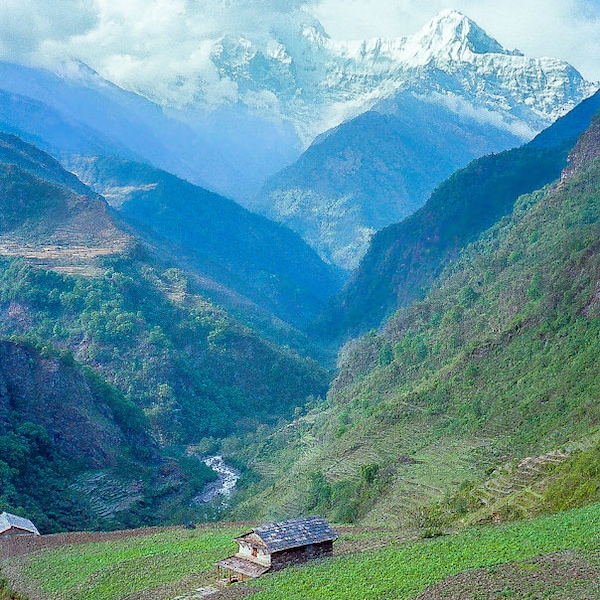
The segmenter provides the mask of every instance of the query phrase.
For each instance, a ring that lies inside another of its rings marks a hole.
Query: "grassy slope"
[[[530,521],[496,527],[474,528],[434,540],[405,542],[390,540],[389,532],[346,529],[337,543],[339,556],[263,577],[250,585],[256,600],[310,599],[347,600],[409,598],[454,575],[485,567],[487,573],[494,573],[494,567],[516,563],[517,575],[536,569],[536,557],[570,550],[570,555],[595,567],[589,576],[581,575],[579,583],[597,586],[600,544],[600,504]],[[177,529],[148,533],[138,537],[83,543],[63,538],[56,539],[57,547],[3,559],[2,565],[16,589],[28,592],[32,600],[81,600],[89,598],[100,600],[115,600],[123,598],[168,599],[215,581],[212,563],[236,548],[230,539],[244,528],[220,525],[193,531]],[[357,542],[367,545],[377,539],[383,548],[339,555],[339,550]],[[518,594],[521,590],[519,577],[513,574],[513,579],[504,582],[504,595]],[[545,598],[560,590],[566,580],[544,588]],[[220,597],[235,597],[247,586],[234,586]],[[572,594],[570,598],[594,598],[598,596]]]
[[[467,570],[524,560],[540,555],[572,548],[591,551],[600,549],[600,524],[598,506],[578,511],[495,529],[473,529],[454,536],[398,547],[388,547],[377,552],[360,554],[349,558],[331,560],[310,568],[290,569],[258,582],[265,590],[252,597],[258,600],[273,600],[285,598],[302,598],[336,600],[367,600],[397,598],[407,600],[434,583],[447,577]],[[520,592],[517,586],[511,592]]]
[[[482,479],[488,471],[513,457],[541,454],[587,437],[598,429],[600,383],[596,366],[600,352],[599,257],[600,222],[600,160],[588,158],[566,183],[520,198],[513,212],[474,244],[438,279],[436,287],[425,300],[398,312],[381,333],[372,333],[346,347],[340,358],[341,370],[325,406],[268,439],[248,460],[262,477],[262,484],[248,490],[247,501],[238,508],[240,516],[255,514],[268,505],[268,517],[314,510],[345,520],[363,519],[364,523],[419,522],[419,507],[469,479]],[[599,121],[578,150],[584,153],[597,146]],[[368,468],[378,471],[369,479]]]
[[[5,570],[15,578],[14,586],[33,598],[57,598],[106,600],[118,598],[144,590],[151,591],[157,587],[158,598],[163,597],[164,590],[159,586],[180,582],[181,591],[188,591],[202,584],[214,581],[214,562],[231,554],[236,548],[231,538],[240,531],[238,527],[221,526],[217,528],[198,529],[189,531],[181,528],[154,532],[149,529],[146,535],[128,537],[128,534],[104,541],[62,546],[19,557],[5,562]],[[188,578],[196,574],[193,582]]]

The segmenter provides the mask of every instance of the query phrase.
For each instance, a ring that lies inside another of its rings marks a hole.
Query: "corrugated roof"
[[[234,556],[217,562],[216,565],[242,574],[251,577],[257,577],[267,572],[271,567],[266,566]]]
[[[0,513],[0,534],[14,527],[33,533],[35,535],[40,535],[40,533],[32,522],[28,519],[5,512]]]
[[[253,529],[253,533],[258,536],[264,543],[270,553],[327,541],[332,541],[338,538],[337,533],[329,526],[325,520],[320,517],[307,517],[280,522],[276,522]]]

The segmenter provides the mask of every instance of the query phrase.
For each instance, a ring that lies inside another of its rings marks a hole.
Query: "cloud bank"
[[[224,35],[247,36],[258,42],[266,41],[272,32],[289,26],[298,19],[312,20],[302,9],[307,3],[303,0],[12,0],[4,0],[0,5],[0,59],[29,65],[55,67],[63,61],[75,60],[84,62],[108,79],[126,88],[141,91],[167,104],[193,102],[198,95],[214,96],[213,100],[236,95],[229,82],[222,83],[209,58],[216,40]]]

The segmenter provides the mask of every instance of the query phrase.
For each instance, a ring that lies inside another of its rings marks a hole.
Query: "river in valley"
[[[201,459],[210,468],[217,473],[218,479],[206,485],[202,491],[193,498],[192,503],[197,506],[209,504],[216,501],[224,507],[228,505],[229,498],[235,489],[241,473],[234,468],[226,464],[222,456],[218,455]]]

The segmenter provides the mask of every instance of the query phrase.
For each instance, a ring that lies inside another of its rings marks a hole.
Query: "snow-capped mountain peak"
[[[322,26],[318,26],[313,23],[309,24],[303,24],[302,29],[302,36],[311,43],[316,46],[324,47],[330,39],[330,38]]]
[[[251,37],[222,40],[216,46],[212,59],[221,78],[233,83],[242,104],[265,106],[277,108],[276,118],[291,122],[305,145],[309,144],[317,135],[373,107],[376,103],[401,91],[411,91],[425,97],[446,99],[459,111],[469,106],[481,114],[488,113],[512,132],[521,131],[523,140],[539,131],[594,91],[594,86],[585,81],[573,67],[558,59],[529,59],[518,51],[505,48],[468,17],[455,10],[444,10],[413,35],[405,38],[346,41],[331,39],[318,21],[287,22],[275,31],[270,44]],[[273,101],[263,102],[268,93]]]
[[[496,40],[490,36],[472,20],[456,10],[445,10],[439,14],[428,23],[418,32],[407,40],[407,55],[418,59],[423,64],[432,59],[448,58],[452,60],[463,60],[465,53],[482,54],[501,54],[512,55],[520,53],[508,51]]]
[[[267,30],[230,33],[204,41],[198,53],[198,67],[175,78],[171,87],[165,84],[166,96],[157,97],[155,87],[133,89],[154,101],[159,100],[173,115],[183,111],[185,123],[221,118],[221,114],[250,115],[250,120],[269,123],[269,131],[280,130],[295,137],[294,145],[307,147],[317,136],[347,120],[375,107],[381,101],[407,91],[425,98],[440,100],[458,112],[471,111],[505,124],[509,132],[522,131],[524,139],[540,130],[595,90],[573,67],[558,59],[530,59],[515,51],[507,50],[467,16],[455,10],[447,10],[438,15],[412,36],[351,41],[332,39],[317,19],[302,11],[281,19]],[[81,65],[72,65],[70,69],[57,75],[93,87],[104,86],[102,78]]]

